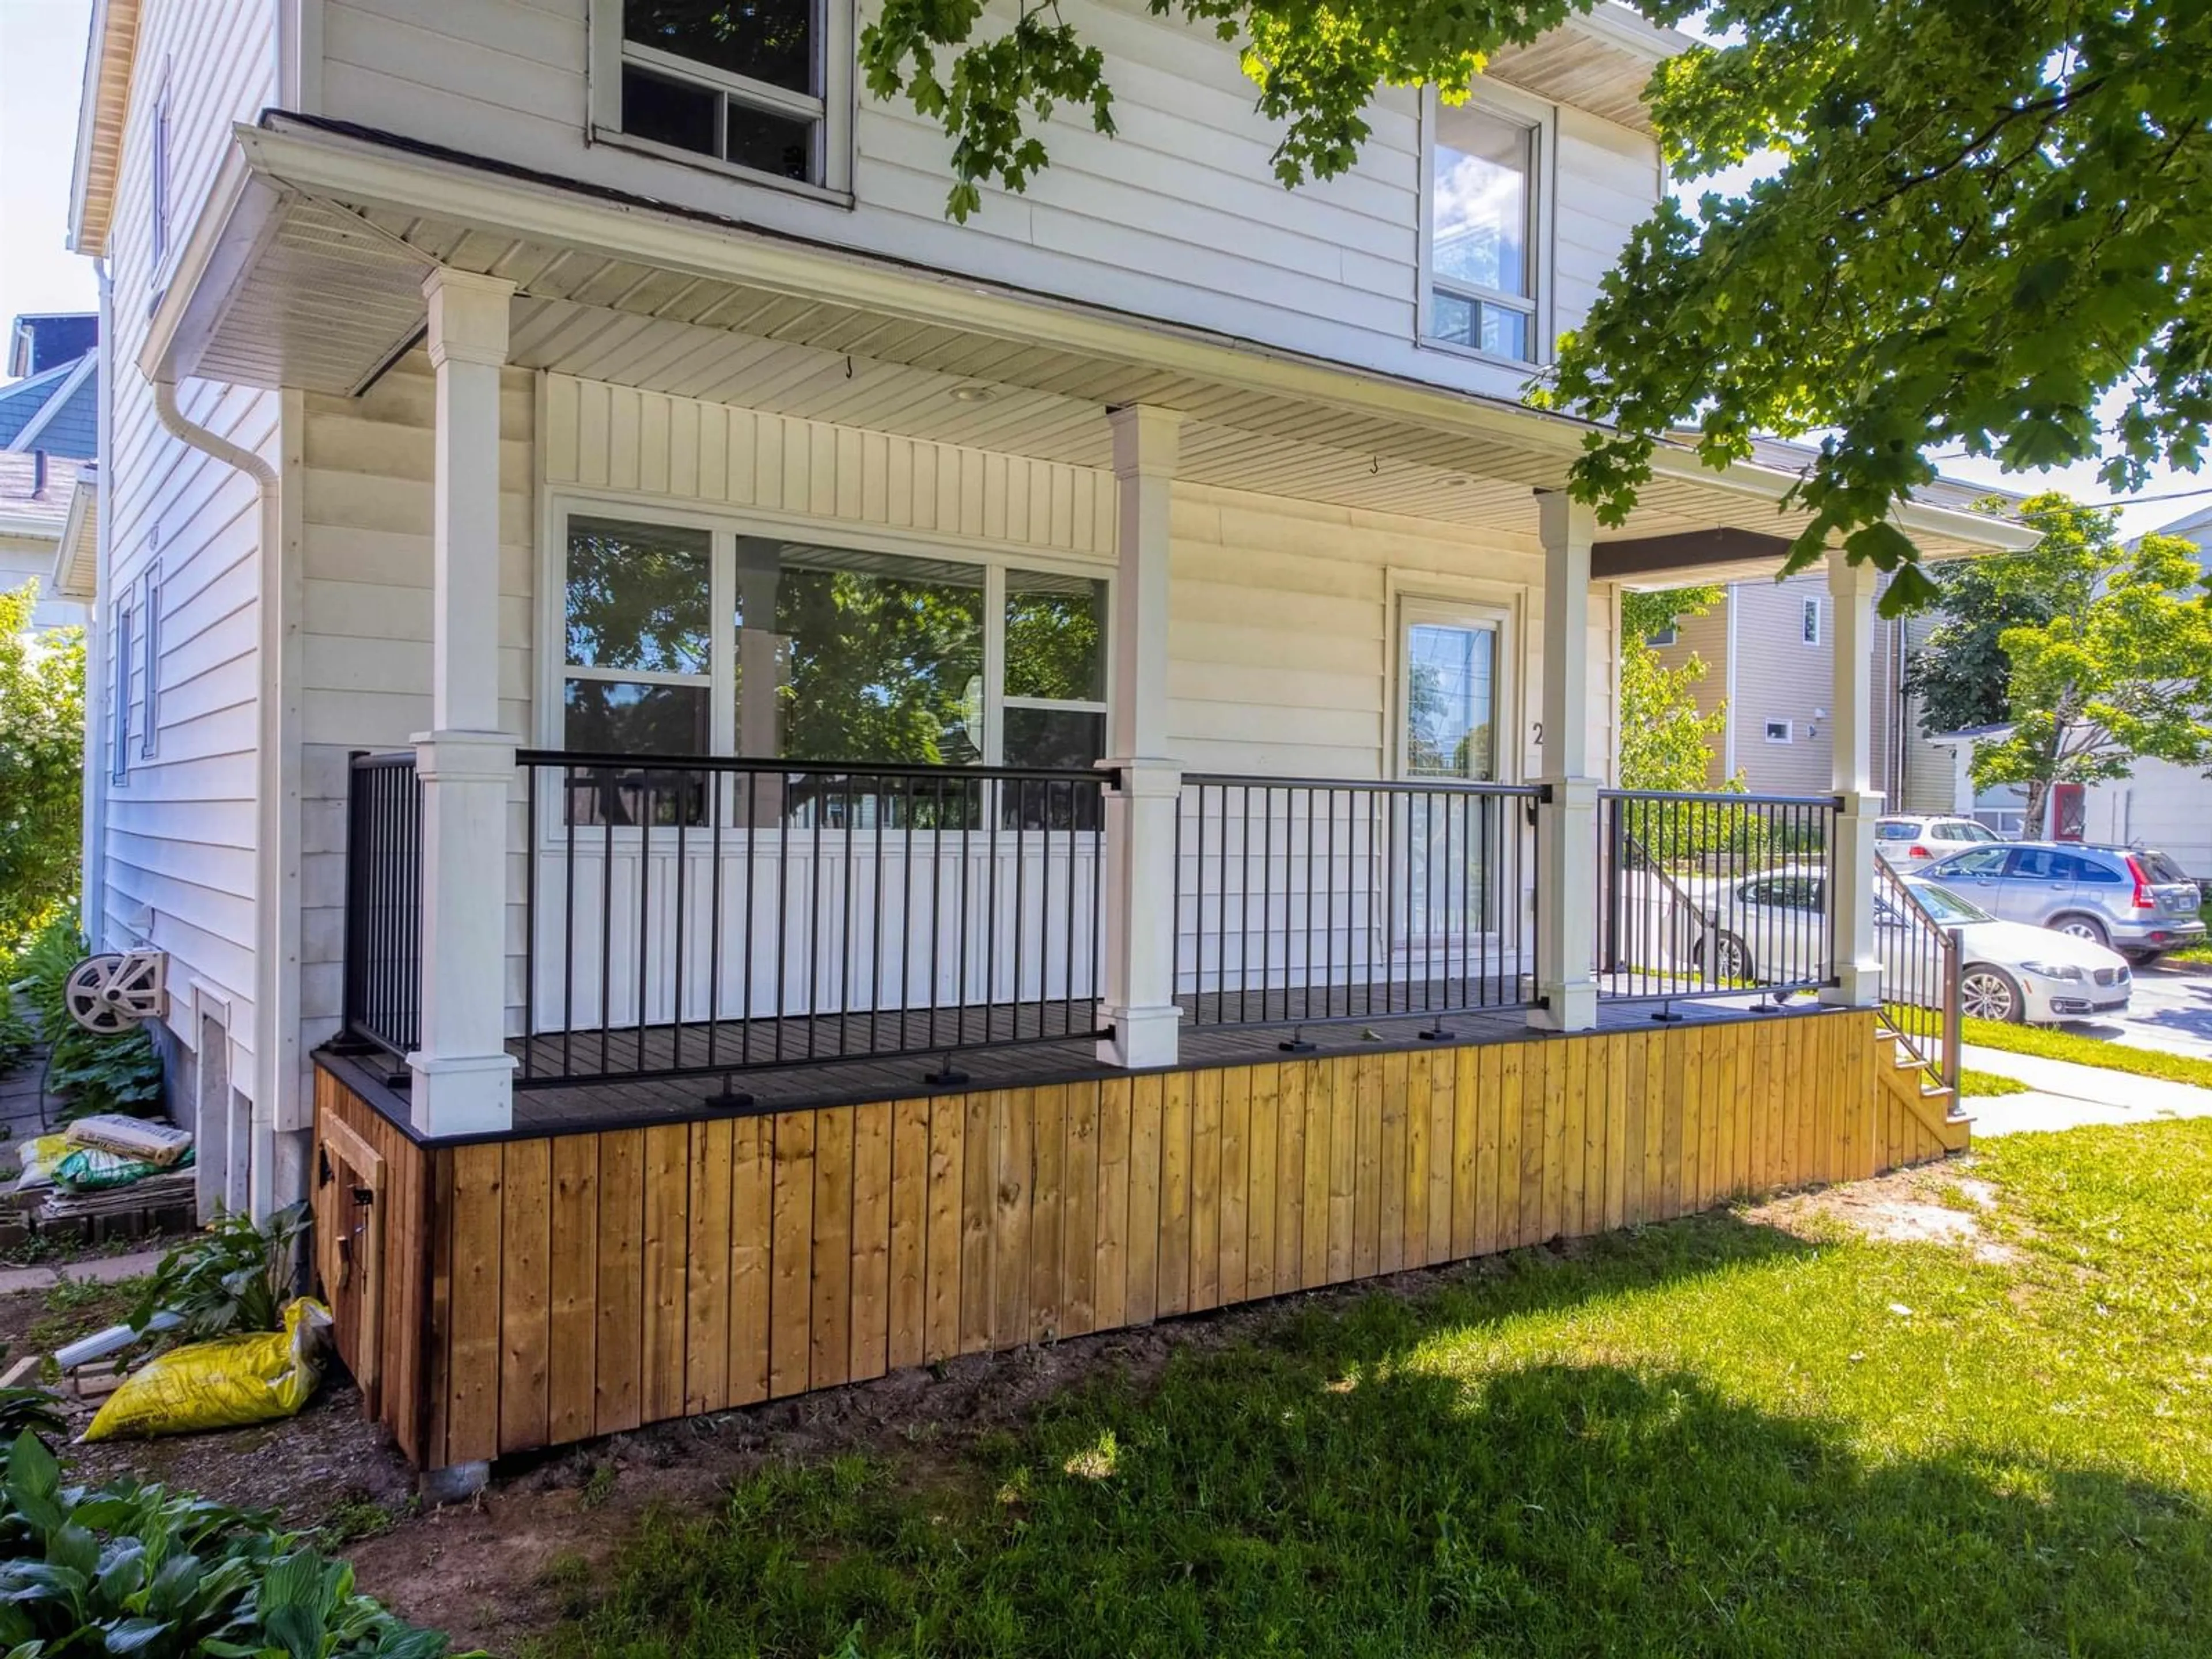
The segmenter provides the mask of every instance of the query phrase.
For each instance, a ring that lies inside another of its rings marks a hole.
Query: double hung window
[[[1538,127],[1472,101],[1455,106],[1436,102],[1427,185],[1425,337],[1431,341],[1526,364],[1538,362],[1543,344],[1540,323]]]
[[[594,19],[594,106],[597,125],[629,140],[787,181],[842,190],[852,55],[850,0],[601,0]]]

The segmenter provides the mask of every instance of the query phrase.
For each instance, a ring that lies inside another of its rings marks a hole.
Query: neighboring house
[[[736,48],[673,8],[636,39],[613,0],[523,6],[99,0],[81,131],[71,235],[105,266],[114,361],[101,540],[88,913],[100,943],[167,952],[173,1089],[216,1194],[259,1209],[313,1192],[343,1353],[410,1455],[439,1465],[915,1363],[1368,1272],[1437,1258],[1560,1230],[1550,1199],[1485,1231],[1472,1115],[1455,1160],[1431,1077],[1495,1103],[1473,1044],[1526,1032],[1531,1149],[1576,1100],[1659,1123],[1695,1024],[1661,1027],[1600,1092],[1597,787],[1612,777],[1620,589],[1771,574],[1793,527],[1788,469],[1753,461],[1717,476],[1667,446],[1637,513],[1607,536],[1560,493],[1585,428],[1519,401],[1665,181],[1642,89],[1680,40],[1612,8],[1496,58],[1465,106],[1387,90],[1348,176],[1286,193],[1234,48],[1176,22],[1073,0],[1069,16],[1106,49],[1121,137],[1054,125],[1052,168],[958,226],[943,218],[947,144],[927,123],[854,87],[850,9],[784,4],[788,53]],[[1745,1100],[1835,1095],[1820,1168],[1872,1167],[1958,1143],[1954,1125],[1873,1063],[1871,900],[1847,888],[1803,1044],[1740,1038]],[[2012,526],[1932,501],[1901,520],[1936,555],[2021,544]],[[1866,764],[1844,744],[1831,832],[1873,864]],[[1579,1207],[1570,1228],[1708,1201],[1735,1179],[1715,1166],[1698,1189]],[[1836,628],[1870,641],[1871,574],[1838,566]],[[1866,675],[1848,658],[1832,679],[1838,723],[1870,719]]]
[[[1784,580],[1737,580],[1725,584],[1721,600],[1701,616],[1685,618],[1670,635],[1653,641],[1664,665],[1678,669],[1694,655],[1707,665],[1693,695],[1701,711],[1725,710],[1724,723],[1712,743],[1711,784],[1740,776],[1753,793],[1822,793],[1831,775],[1835,724],[1830,686],[1835,629],[1826,574],[1815,570]],[[1875,716],[1871,732],[1873,775],[1891,811],[1936,812],[1967,810],[1958,796],[1959,766],[1950,747],[1922,733],[1920,702],[1907,688],[1911,659],[1935,624],[1924,613],[1899,621],[1875,618],[1869,654]],[[2014,494],[1943,480],[1929,487],[1923,498],[1962,510],[2016,501]],[[1814,451],[1765,439],[1754,445],[1757,459],[1791,470],[1810,465]]]
[[[61,315],[17,317],[8,360],[9,374],[21,377],[0,385],[0,449],[27,453],[36,451],[76,461],[97,458],[100,356],[97,343],[97,316]]]
[[[1724,711],[1724,723],[1711,742],[1711,781],[1715,787],[1739,775],[1754,793],[1823,793],[1828,787],[1832,763],[1832,615],[1826,574],[1815,572],[1778,582],[1769,579],[1728,583],[1718,603],[1701,616],[1684,618],[1670,637],[1656,641],[1662,662],[1677,668],[1694,655],[1707,665],[1693,695],[1704,712]],[[1953,811],[1954,776],[1949,756],[1920,736],[1918,701],[1904,689],[1906,661],[1931,625],[1923,617],[1898,622],[1876,617],[1869,658],[1875,714],[1871,736],[1875,781],[1893,811]]]
[[[39,630],[85,623],[88,613],[82,600],[88,595],[97,519],[95,468],[43,453],[0,451],[0,591],[12,591],[35,579],[40,589],[31,626]]]
[[[6,368],[14,379],[0,386],[0,590],[12,590],[35,578],[41,591],[33,624],[40,629],[84,623],[92,588],[97,513],[95,489],[100,379],[96,315],[64,313],[18,315],[9,337]]]
[[[2073,815],[2078,811],[2080,838],[2094,842],[2154,847],[2165,851],[2199,881],[2212,882],[2212,780],[2201,769],[2153,759],[2139,759],[2124,779],[2083,787],[2074,798],[2054,800],[2054,810],[2067,814],[2062,830],[2074,829]],[[2200,564],[2212,571],[2212,508],[2207,507],[2160,526],[2158,533],[2187,539],[2199,549]]]

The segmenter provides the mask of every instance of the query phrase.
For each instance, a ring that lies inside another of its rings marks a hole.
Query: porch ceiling
[[[140,362],[155,378],[190,375],[350,396],[420,338],[422,280],[439,265],[502,276],[516,283],[511,352],[519,366],[1087,466],[1111,463],[1108,409],[1136,402],[1167,405],[1185,416],[1181,475],[1200,483],[1525,534],[1534,532],[1533,490],[1561,487],[1588,428],[1563,417],[877,261],[584,191],[390,139],[272,117],[263,128],[239,128],[226,191],[192,239]],[[1650,538],[1733,526],[1788,537],[1798,520],[1774,507],[1790,474],[1768,465],[1713,472],[1670,449],[1620,538]],[[1911,509],[1906,526],[1931,556],[1952,556],[2013,544],[2014,527],[1947,507]]]

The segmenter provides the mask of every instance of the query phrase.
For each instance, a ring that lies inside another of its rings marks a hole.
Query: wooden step
[[[1970,1142],[1972,1116],[1959,1111],[1955,1092],[1947,1086],[1928,1083],[1926,1067],[1907,1052],[1894,1030],[1877,1030],[1877,1046],[1887,1052],[1889,1066],[1880,1068],[1882,1086],[1904,1104],[1947,1151],[1963,1151]]]

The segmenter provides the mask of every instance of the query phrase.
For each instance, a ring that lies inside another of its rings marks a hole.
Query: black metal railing
[[[526,968],[519,1084],[727,1074],[763,1067],[912,1056],[1103,1036],[1097,1009],[1103,774],[1044,769],[829,763],[524,751],[530,842],[526,865]]]
[[[1449,1036],[1442,1022],[1452,1017],[1534,1006],[1534,950],[1538,872],[1534,820],[1542,787],[1435,781],[1344,781],[1191,774],[1183,778],[1176,842],[1176,935],[1177,998],[1191,1025],[1300,1025],[1423,1016],[1425,1035]]]
[[[422,940],[422,793],[413,751],[380,754],[356,753],[351,757],[348,787],[347,878],[343,1017],[349,1038],[401,1056],[418,1046]]]
[[[1960,1074],[1963,957],[1958,929],[1967,916],[1942,893],[1928,893],[1901,879],[1886,860],[1876,860],[1875,929],[1880,964],[1882,1021],[1936,1084],[1956,1091]]]
[[[1742,993],[1776,996],[1824,987],[1832,980],[1835,819],[1842,804],[1837,798],[1607,790],[1601,792],[1598,851],[1598,980],[1601,1000],[1667,1000]]]

